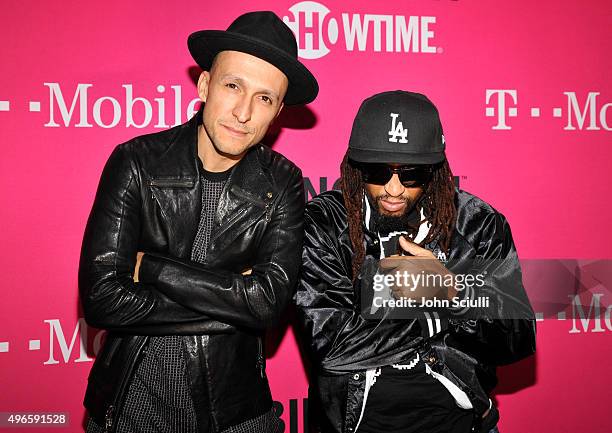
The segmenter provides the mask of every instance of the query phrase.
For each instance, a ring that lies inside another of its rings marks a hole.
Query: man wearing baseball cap
[[[265,370],[264,332],[274,325],[293,294],[300,264],[304,199],[302,171],[284,157],[260,143],[283,106],[313,102],[318,92],[317,80],[297,58],[297,43],[291,30],[272,12],[251,12],[238,17],[226,31],[206,30],[190,34],[187,46],[202,70],[196,87],[203,106],[189,122],[169,130],[132,139],[116,147],[105,165],[84,235],[79,270],[79,287],[85,318],[90,325],[107,330],[106,338],[91,370],[84,402],[89,414],[87,432],[282,432],[282,423],[272,408],[272,400]]]
[[[517,255],[507,220],[487,203],[468,193],[457,189],[445,154],[445,141],[437,107],[423,94],[392,90],[364,100],[353,123],[348,149],[341,166],[341,190],[322,193],[306,205],[303,263],[296,299],[299,315],[314,358],[310,398],[321,431],[338,433],[487,432],[495,428],[499,414],[488,395],[496,383],[495,366],[518,360],[535,352],[535,320],[523,287]],[[421,299],[440,301],[438,308],[412,308],[411,302]],[[425,276],[450,277],[451,284],[429,284]],[[458,276],[480,276],[461,286]],[[403,300],[409,307],[397,308]]]

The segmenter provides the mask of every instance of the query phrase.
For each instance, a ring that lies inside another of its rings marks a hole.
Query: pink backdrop
[[[610,183],[612,88],[610,84],[612,9],[608,0],[477,1],[473,0],[335,1],[304,2],[279,0],[241,2],[79,1],[40,2],[11,0],[2,2],[0,57],[0,224],[3,297],[0,302],[0,412],[68,412],[71,426],[56,431],[81,431],[84,413],[81,403],[96,343],[96,329],[87,329],[79,319],[76,278],[80,241],[102,167],[114,145],[137,135],[185,121],[196,92],[192,77],[197,71],[185,45],[188,33],[205,28],[223,29],[238,15],[249,10],[271,9],[288,22],[299,37],[302,58],[320,81],[320,97],[306,109],[287,111],[283,117],[284,127],[273,134],[274,147],[299,165],[317,193],[322,183],[332,188],[349,135],[352,119],[362,99],[376,92],[399,88],[427,93],[440,109],[448,147],[448,157],[462,187],[491,203],[509,219],[521,258],[612,259]],[[610,401],[610,309],[586,320],[548,318],[539,322],[537,355],[502,370],[496,396],[502,415],[501,432],[607,432],[607,413]],[[291,325],[276,333],[268,367],[273,395],[285,407],[286,432],[303,432],[302,404],[308,384]],[[598,287],[581,298],[587,310]],[[600,302],[609,306],[608,291]],[[81,340],[89,343],[81,352]]]

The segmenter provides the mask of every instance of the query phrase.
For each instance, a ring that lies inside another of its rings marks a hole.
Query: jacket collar
[[[151,172],[152,177],[161,177],[179,180],[191,180],[198,184],[203,165],[198,155],[198,127],[202,124],[203,114],[203,104],[196,114],[187,122],[179,126],[170,144],[157,160]],[[257,199],[267,202],[272,191],[273,181],[258,155],[261,151],[262,144],[255,144],[235,166],[225,187],[233,191],[238,190],[239,195],[242,191],[246,197],[252,196]]]
[[[202,108],[188,122],[164,132],[172,135],[169,141],[169,145],[165,148],[161,154],[156,157],[149,170],[152,178],[173,178],[183,180],[195,180],[198,176],[198,165],[197,144],[198,126],[202,121]]]

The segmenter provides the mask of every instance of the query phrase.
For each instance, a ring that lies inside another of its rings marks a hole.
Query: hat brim
[[[394,152],[366,150],[350,148],[348,157],[356,162],[369,163],[403,164],[436,164],[445,160],[446,159],[445,152],[423,153]]]
[[[191,34],[188,39],[188,48],[193,58],[203,70],[210,70],[214,58],[219,52],[229,50],[243,52],[265,60],[279,69],[287,76],[289,83],[284,103],[288,105],[306,104],[312,102],[318,94],[318,84],[315,78],[305,66],[287,53],[264,41],[237,33],[218,30],[203,30]]]

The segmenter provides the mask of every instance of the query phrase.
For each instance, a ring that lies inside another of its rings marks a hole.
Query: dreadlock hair
[[[422,246],[437,239],[442,251],[448,253],[452,234],[456,221],[456,208],[454,203],[455,189],[452,172],[446,159],[434,167],[431,178],[416,206],[422,208],[431,226],[427,236],[421,243]],[[341,188],[347,212],[349,235],[353,249],[352,268],[354,282],[365,259],[362,206],[365,192],[365,187],[360,170],[350,163],[347,150],[341,165]]]

